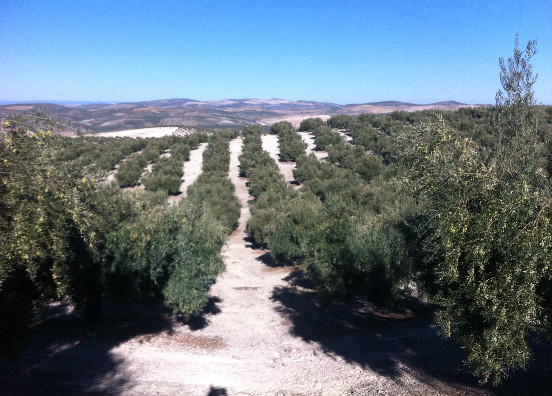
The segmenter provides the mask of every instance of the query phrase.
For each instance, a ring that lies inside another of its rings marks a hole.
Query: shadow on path
[[[40,318],[32,327],[30,344],[20,358],[15,361],[0,360],[0,394],[13,395],[64,395],[121,393],[129,380],[118,368],[121,362],[110,353],[112,349],[129,340],[137,337],[140,343],[164,331],[169,338],[172,334],[174,321],[169,309],[162,306],[140,305],[135,304],[122,306],[104,303],[101,322],[97,323],[88,322],[81,318],[80,313],[71,313],[68,305],[57,305],[43,311]]]
[[[203,311],[200,315],[196,315],[192,317],[187,321],[183,318],[179,318],[179,320],[182,324],[186,324],[193,331],[197,331],[203,329],[209,325],[209,320],[207,319],[207,315],[212,316],[219,314],[222,310],[216,305],[223,301],[218,297],[209,297],[208,301]]]
[[[423,310],[417,314],[400,314],[392,311],[376,310],[371,306],[359,300],[346,304],[334,303],[324,306],[316,295],[312,282],[295,271],[287,279],[289,286],[276,287],[273,291],[272,299],[279,303],[278,312],[292,323],[291,333],[306,341],[318,343],[328,355],[337,355],[349,362],[358,364],[388,378],[401,382],[401,374],[408,373],[427,385],[429,389],[447,394],[476,394],[480,395],[497,394],[552,394],[552,346],[548,341],[535,348],[535,362],[526,371],[516,372],[500,387],[494,388],[489,385],[483,386],[478,385],[477,379],[466,370],[462,363],[467,354],[454,340],[442,338],[431,324],[431,315]]]
[[[226,388],[222,388],[214,387],[211,386],[208,394],[206,395],[209,396],[227,396],[228,394],[226,390]]]
[[[254,238],[246,233],[246,236],[244,237],[245,247],[249,249],[256,250],[267,250],[267,248],[268,248],[266,243],[261,244],[256,242]]]

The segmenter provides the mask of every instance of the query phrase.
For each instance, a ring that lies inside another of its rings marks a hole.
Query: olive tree
[[[457,338],[469,352],[466,362],[484,382],[491,380],[496,384],[505,378],[511,370],[526,367],[531,357],[529,338],[532,329],[550,335],[552,292],[552,221],[550,178],[544,167],[546,157],[533,115],[534,101],[532,87],[534,81],[530,59],[536,52],[535,42],[529,42],[525,51],[520,50],[517,39],[513,57],[506,62],[501,59],[501,80],[504,91],[497,94],[495,125],[496,147],[488,150],[468,138],[463,138],[442,122],[421,125],[412,133],[403,136],[404,163],[410,170],[405,182],[420,203],[421,230],[425,260],[420,269],[420,279],[430,280],[425,290],[431,290],[439,308],[437,319],[445,335]]]
[[[8,353],[15,353],[29,322],[32,309],[54,299],[68,298],[76,304],[85,306],[85,315],[91,319],[98,319],[101,305],[99,248],[105,228],[102,222],[113,217],[109,202],[110,189],[98,190],[96,182],[68,163],[55,162],[56,153],[64,146],[63,138],[52,133],[51,129],[56,127],[55,122],[38,115],[8,119],[6,132],[0,135],[0,251],[0,315],[2,319],[0,329],[0,338]]]

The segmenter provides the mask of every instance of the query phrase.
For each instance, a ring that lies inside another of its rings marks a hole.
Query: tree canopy
[[[546,159],[545,147],[535,121],[531,57],[536,53],[535,42],[529,42],[526,51],[520,51],[517,40],[514,55],[506,64],[501,58],[501,80],[504,91],[497,94],[493,132],[496,142],[492,148],[484,148],[472,139],[462,137],[443,122],[422,124],[403,137],[404,156],[402,160],[408,172],[404,182],[420,203],[419,228],[426,257],[420,269],[427,290],[433,291],[433,297],[439,305],[438,320],[444,334],[459,339],[468,352],[467,363],[484,381],[491,380],[496,384],[505,378],[510,370],[525,367],[530,359],[530,335],[533,330],[550,335],[552,275],[550,264],[552,259],[551,194],[550,176],[545,169]]]

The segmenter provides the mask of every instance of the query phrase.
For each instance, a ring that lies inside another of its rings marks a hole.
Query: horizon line
[[[0,99],[0,105],[4,106],[8,105],[27,104],[45,104],[68,105],[81,105],[104,104],[132,104],[146,102],[156,102],[176,100],[185,100],[197,102],[210,102],[256,100],[263,101],[280,100],[290,102],[302,102],[323,103],[340,106],[352,106],[369,105],[391,103],[397,103],[416,106],[432,105],[436,104],[453,102],[459,105],[476,106],[493,106],[489,103],[467,103],[454,100],[441,100],[424,103],[418,103],[401,100],[379,100],[367,102],[355,102],[343,104],[326,101],[299,99],[295,100],[279,98],[269,98],[271,99],[250,97],[244,98],[232,98],[205,100],[186,98],[185,97],[179,98],[173,98],[153,99],[132,101],[118,100],[65,100],[61,99],[57,100],[8,100]]]

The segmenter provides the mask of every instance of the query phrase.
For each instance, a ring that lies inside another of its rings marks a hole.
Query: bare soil
[[[298,132],[302,139],[307,145],[306,154],[309,155],[312,153],[320,160],[324,160],[327,156],[327,152],[324,150],[315,150],[316,145],[315,142],[315,137],[312,133],[306,132]]]
[[[323,120],[323,121],[327,121],[332,116],[325,114],[306,113],[304,114],[282,114],[281,116],[277,117],[268,118],[260,120],[259,122],[264,125],[271,125],[277,122],[283,121],[287,121],[291,123],[295,128],[298,128],[303,120],[310,118],[319,118]]]
[[[203,154],[207,146],[207,143],[201,143],[198,147],[190,151],[190,160],[184,162],[183,167],[183,180],[180,189],[181,194],[174,196],[169,196],[168,200],[169,204],[174,204],[178,203],[181,199],[187,196],[187,191],[188,187],[192,185],[196,180],[202,172]]]
[[[424,395],[551,394],[552,348],[547,344],[536,349],[540,365],[534,365],[527,372],[517,373],[501,388],[480,387],[471,375],[462,370],[463,350],[454,341],[442,339],[431,325],[431,310],[413,300],[405,300],[406,313],[378,310],[360,300],[346,304],[323,304],[318,298],[312,281],[293,266],[277,266],[267,252],[248,240],[245,227],[249,214],[249,195],[245,180],[238,175],[238,159],[243,141],[239,138],[231,142],[230,176],[242,205],[239,227],[232,234],[223,252],[226,270],[212,287],[209,302],[204,314],[186,322],[172,315],[163,306],[119,305],[105,304],[103,323],[86,323],[67,305],[52,306],[45,311],[33,327],[31,343],[19,361],[11,362],[0,360],[0,394],[13,395],[29,394],[52,395],[98,394],[161,395]]]
[[[344,140],[351,144],[353,143],[353,139],[348,130],[337,130],[337,132],[341,135]]]
[[[290,183],[294,181],[293,169],[297,168],[295,162],[285,162],[281,161],[279,156],[279,152],[278,135],[262,135],[263,150],[269,153],[270,155],[276,162],[282,175],[283,175],[286,182]]]
[[[109,137],[122,137],[145,138],[154,138],[161,137],[172,134],[177,131],[180,127],[152,127],[148,128],[143,128],[130,130],[126,130],[113,132],[109,132],[94,134],[94,136]]]

